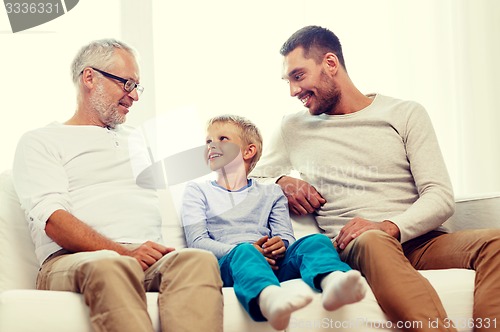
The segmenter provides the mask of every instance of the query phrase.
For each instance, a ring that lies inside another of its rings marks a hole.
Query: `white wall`
[[[258,0],[243,2],[218,0],[206,2],[186,0],[173,5],[168,2],[154,2],[153,23],[155,34],[156,71],[166,78],[157,81],[156,88],[167,96],[159,98],[158,115],[164,112],[182,114],[184,108],[188,106],[196,111],[201,122],[214,115],[222,113],[235,113],[249,117],[261,127],[266,138],[276,126],[283,114],[299,110],[301,106],[299,102],[289,97],[287,84],[280,79],[282,60],[278,52],[281,45],[294,31],[306,25],[313,24],[329,28],[337,34],[342,42],[348,70],[353,81],[365,93],[376,92],[404,99],[416,100],[426,107],[433,121],[457,195],[494,191],[500,191],[500,172],[499,135],[494,127],[499,123],[498,100],[494,97],[498,89],[500,22],[500,1],[440,0],[403,1],[397,0],[278,0],[270,1]],[[177,128],[179,137],[186,131],[191,133],[188,124]]]
[[[154,114],[154,99],[151,21],[151,3],[147,1],[139,7],[135,0],[82,0],[75,8],[59,18],[34,28],[13,34],[5,11],[0,7],[0,40],[1,50],[0,93],[2,104],[0,111],[1,118],[0,125],[0,170],[11,169],[15,148],[18,140],[25,131],[42,126],[54,121],[64,122],[73,115],[76,105],[76,96],[70,73],[70,64],[80,47],[92,40],[104,38],[117,38],[129,43],[139,51],[143,60],[141,82],[146,88],[140,103],[136,104],[127,118],[131,124],[139,125]],[[124,19],[124,15],[132,18]],[[141,33],[149,29],[149,33]],[[135,5],[132,11],[130,5]]]
[[[11,168],[13,154],[19,137],[27,130],[41,126],[53,121],[64,121],[71,117],[75,109],[75,93],[70,76],[70,63],[78,50],[86,41],[106,36],[120,36],[119,28],[120,16],[115,10],[118,0],[106,2],[105,6],[96,6],[97,0],[82,1],[71,11],[53,21],[26,31],[12,34],[5,10],[0,9],[0,19],[1,71],[0,88],[2,100],[0,128],[1,146],[0,170]],[[96,26],[94,22],[107,22],[106,29]]]
[[[377,92],[401,98],[417,100],[427,108],[434,123],[457,195],[500,190],[500,173],[499,134],[495,127],[500,123],[499,101],[496,97],[500,72],[500,0],[429,0],[411,1],[389,0],[278,0],[271,1],[189,0],[180,1],[140,0],[84,0],[65,15],[51,22],[24,32],[12,34],[5,12],[0,11],[0,43],[2,47],[0,88],[2,99],[0,130],[1,145],[0,170],[10,168],[16,143],[23,132],[54,120],[65,121],[74,111],[75,104],[73,87],[69,75],[69,65],[77,49],[89,40],[106,37],[115,37],[124,40],[137,48],[141,54],[141,82],[147,89],[129,115],[129,123],[139,125],[154,118],[168,119],[170,136],[182,141],[192,136],[198,139],[199,123],[218,113],[237,113],[248,117],[260,125],[266,139],[283,114],[301,109],[299,102],[288,96],[288,86],[281,79],[281,57],[278,52],[280,45],[297,29],[310,24],[322,25],[334,31],[341,39],[350,76],[363,92]],[[179,118],[192,120],[178,123],[169,120]]]

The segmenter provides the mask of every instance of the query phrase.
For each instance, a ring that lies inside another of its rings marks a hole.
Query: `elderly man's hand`
[[[147,241],[138,247],[134,249],[129,251],[126,255],[136,258],[140,264],[144,271],[159,260],[166,254],[175,250],[175,248],[170,247],[166,247],[160,244],[151,241]]]

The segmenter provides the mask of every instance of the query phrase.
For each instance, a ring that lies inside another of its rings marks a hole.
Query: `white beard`
[[[125,115],[119,113],[118,108],[112,102],[107,100],[107,96],[101,83],[96,84],[95,92],[89,99],[92,109],[96,112],[99,119],[104,125],[111,128],[115,128],[116,125],[124,123],[126,119]]]

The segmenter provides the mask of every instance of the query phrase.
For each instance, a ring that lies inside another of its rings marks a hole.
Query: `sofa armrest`
[[[456,207],[454,215],[442,225],[451,231],[456,231],[468,229],[500,228],[500,191],[499,193],[495,193],[476,195],[456,198]]]

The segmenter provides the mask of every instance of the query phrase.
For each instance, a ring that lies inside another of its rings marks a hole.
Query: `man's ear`
[[[336,74],[339,69],[340,65],[340,63],[338,58],[334,53],[330,52],[329,52],[324,55],[324,57],[323,62],[325,67],[328,72],[334,75]]]
[[[86,67],[83,71],[81,77],[83,87],[84,85],[87,89],[91,89],[94,87],[96,78],[94,74],[94,72],[90,67]]]
[[[249,144],[243,152],[243,156],[244,160],[249,160],[253,158],[257,152],[257,148],[255,144]]]

